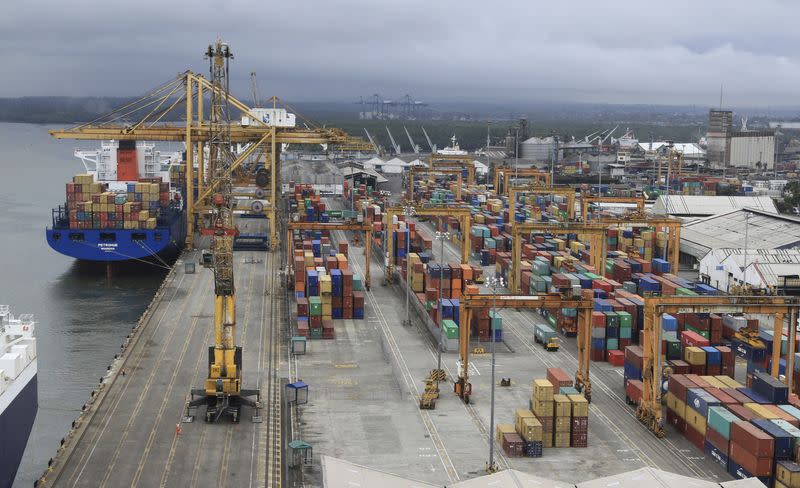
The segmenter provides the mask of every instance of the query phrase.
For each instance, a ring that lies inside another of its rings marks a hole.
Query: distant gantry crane
[[[411,135],[406,126],[403,126],[407,136],[413,152],[418,155],[420,154],[420,149],[419,145],[415,144],[415,143],[412,138]]]
[[[436,153],[437,149],[436,145],[432,143],[431,139],[428,134],[424,127],[425,126],[421,126],[422,131],[426,139],[428,145],[430,149],[431,153]]]

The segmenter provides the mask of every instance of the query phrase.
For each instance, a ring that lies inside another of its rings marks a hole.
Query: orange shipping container
[[[464,294],[467,295],[474,295],[479,294],[479,290],[478,285],[467,285],[465,288]]]
[[[300,291],[304,292],[305,290],[305,282],[303,281],[297,281],[299,282],[295,282],[295,291]]]
[[[462,279],[465,281],[471,281],[472,279],[472,268],[470,265],[462,264],[460,267],[462,271]]]

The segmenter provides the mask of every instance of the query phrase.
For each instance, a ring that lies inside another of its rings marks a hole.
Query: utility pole
[[[437,349],[437,379],[439,376],[439,371],[441,371],[442,330],[442,287],[444,258],[444,242],[450,238],[450,233],[437,231],[435,235],[436,240],[440,241],[440,268],[438,293],[437,316],[439,320],[439,329]],[[437,386],[438,384],[438,378],[437,380]]]
[[[405,316],[405,320],[402,325],[408,326],[412,325],[411,324],[409,315],[409,311],[410,279],[410,261],[408,260],[408,256],[406,256],[407,265],[406,284],[406,293]],[[408,205],[403,207],[403,214],[405,217],[407,222],[409,217],[413,216],[417,212],[413,206]]]
[[[491,370],[491,394],[489,439],[489,459],[487,471],[494,473],[497,469],[494,459],[494,438],[495,398],[495,387],[496,381],[495,376],[496,364],[495,357],[496,349],[495,351],[496,334],[493,315],[497,313],[496,303],[497,291],[505,286],[504,280],[501,276],[496,275],[486,278],[487,285],[491,288],[493,295],[493,302],[492,313],[490,314]]]
[[[750,212],[745,212],[745,231],[744,254],[744,261],[743,274],[742,281],[744,286],[747,282],[746,277],[748,262],[748,249],[749,227],[749,223],[751,216]]]

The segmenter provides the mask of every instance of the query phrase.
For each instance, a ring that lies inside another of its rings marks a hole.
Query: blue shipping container
[[[754,419],[750,422],[774,438],[775,449],[774,456],[776,460],[792,459],[792,451],[793,436],[777,425],[769,420],[763,419]]]
[[[712,395],[701,388],[688,388],[687,405],[688,406],[704,416],[707,417],[708,411],[708,407],[718,405],[721,403]]]

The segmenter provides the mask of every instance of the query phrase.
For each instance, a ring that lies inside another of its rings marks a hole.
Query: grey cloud
[[[656,2],[629,1],[511,2],[406,0],[389,2],[323,1],[266,2],[255,0],[233,0],[221,11],[218,3],[206,0],[169,2],[142,0],[135,2],[30,0],[6,0],[0,22],[0,40],[9,69],[0,80],[0,96],[43,95],[128,95],[141,93],[186,69],[204,72],[203,47],[221,35],[235,50],[233,90],[246,97],[249,72],[257,71],[264,96],[274,94],[290,100],[354,100],[377,91],[395,98],[407,92],[432,100],[483,99],[493,101],[559,100],[622,103],[682,103],[713,104],[717,100],[720,83],[725,83],[726,99],[733,104],[796,104],[800,66],[797,51],[800,35],[793,25],[800,13],[800,3],[787,0],[743,1],[708,0]]]

